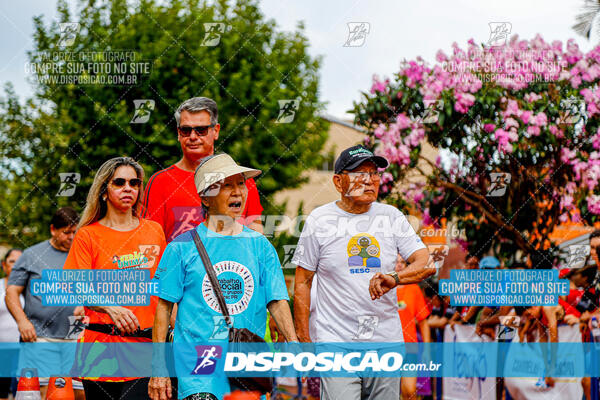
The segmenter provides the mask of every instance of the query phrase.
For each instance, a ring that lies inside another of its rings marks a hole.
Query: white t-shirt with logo
[[[389,205],[373,202],[368,212],[361,214],[347,213],[333,202],[315,209],[307,218],[292,261],[301,267],[316,272],[315,288],[311,296],[311,312],[310,316],[311,338],[313,342],[403,342],[402,328],[397,310],[396,290],[392,290],[374,302],[369,295],[369,281],[376,272],[387,273],[394,271],[398,253],[406,260],[417,250],[426,248],[402,212]]]

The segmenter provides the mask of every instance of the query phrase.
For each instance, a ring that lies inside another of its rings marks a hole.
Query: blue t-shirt
[[[221,399],[230,390],[227,378],[222,372],[227,344],[227,332],[219,306],[203,264],[196,248],[190,230],[177,237],[166,247],[155,276],[160,282],[160,298],[178,304],[174,336],[176,373],[179,377],[178,396],[184,398],[194,393],[209,392]],[[242,233],[228,237],[209,230],[204,224],[200,224],[196,229],[207,251],[216,273],[235,328],[246,328],[263,338],[266,327],[267,304],[274,300],[289,300],[282,270],[276,250],[262,234],[244,227]],[[202,362],[202,355],[210,355],[217,365]],[[195,348],[180,343],[206,343],[211,345]],[[196,376],[189,377],[194,371]]]

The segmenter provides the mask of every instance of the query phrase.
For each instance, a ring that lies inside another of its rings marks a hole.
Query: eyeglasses
[[[341,172],[341,174],[345,174],[349,176],[350,180],[350,181],[354,182],[357,181],[361,181],[366,182],[364,181],[370,180],[379,181],[381,177],[381,173],[379,172],[374,172],[361,171],[357,172]]]
[[[139,188],[142,182],[140,178],[135,178],[128,180],[124,178],[116,178],[111,181],[112,185],[118,188],[124,187],[127,182],[129,182],[129,186],[133,188]]]
[[[182,126],[178,127],[179,134],[183,137],[189,137],[193,131],[199,136],[207,136],[209,128],[213,128],[217,125],[215,124],[210,124],[212,125],[198,126],[193,126],[195,127],[187,126]]]

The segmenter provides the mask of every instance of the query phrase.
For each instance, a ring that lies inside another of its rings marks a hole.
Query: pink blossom
[[[543,98],[544,97],[540,95],[535,93],[536,92],[532,92],[530,93],[525,95],[524,98],[527,102],[532,103],[539,100]]]
[[[429,208],[425,208],[423,212],[422,220],[424,225],[426,226],[433,225],[434,221],[431,217],[429,213]]]
[[[396,120],[397,127],[401,130],[403,130],[409,127],[411,127],[410,126],[412,122],[410,118],[404,113],[401,113],[397,115]]]
[[[507,109],[506,109],[503,114],[505,118],[511,115],[519,115],[519,110],[518,103],[514,100],[510,99],[509,101],[508,99]]]
[[[531,117],[533,113],[530,111],[526,110],[521,112],[520,119],[524,122],[522,123],[528,124]]]
[[[409,135],[405,138],[404,142],[411,147],[415,147],[419,145],[422,139],[424,138],[425,134],[424,130],[421,128],[416,128],[418,129],[413,129]]]
[[[576,157],[576,152],[564,147],[561,150],[561,161],[566,164],[570,164],[572,160]]]
[[[384,81],[380,81],[378,75],[373,75],[373,83],[370,90],[371,94],[374,94],[378,92],[383,94],[386,90],[386,88],[389,83],[389,78]]]
[[[464,114],[468,112],[469,108],[475,103],[475,98],[472,94],[468,93],[463,93],[459,92],[455,94],[456,101],[454,107],[456,111]]]
[[[531,136],[539,136],[540,134],[540,128],[537,126],[530,126],[532,125],[528,126],[527,131]]]
[[[515,139],[515,133],[510,131],[506,131],[502,129],[497,129],[495,132],[495,138],[498,143],[498,150],[503,153],[512,153],[513,149],[512,146],[511,141],[515,141],[518,137],[518,135]]]
[[[514,118],[510,118],[510,117],[505,120],[505,129],[508,129],[512,127],[517,128],[519,128],[519,124]]]
[[[374,130],[374,136],[380,140],[385,133],[386,131],[386,129],[385,125],[381,124]]]
[[[551,133],[558,138],[562,138],[564,137],[564,133],[555,125],[550,125],[549,128],[548,128]]]
[[[560,204],[560,209],[562,210],[567,209],[565,210],[570,210],[574,208],[574,199],[572,195],[570,195],[566,194],[561,197]]]
[[[545,113],[543,112],[539,112],[535,117],[535,124],[538,126],[546,126],[547,124],[547,117]]]
[[[410,163],[410,149],[405,145],[402,144],[398,146],[398,153],[397,151],[398,162],[402,165],[409,165]]]
[[[484,125],[484,130],[489,133],[493,132],[496,127],[494,124],[489,123]]]
[[[600,150],[600,127],[599,127],[596,134],[593,136],[592,137],[592,145],[594,149],[599,150]]]
[[[393,181],[393,176],[392,174],[388,172],[384,172],[383,174],[382,172],[381,183],[382,184],[386,184]]]
[[[573,169],[575,173],[575,180],[577,181],[581,180],[581,175],[582,171],[584,171],[588,168],[588,164],[584,161],[576,160],[574,160],[570,163],[573,165]]]

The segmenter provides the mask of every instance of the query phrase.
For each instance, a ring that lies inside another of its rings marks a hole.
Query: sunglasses
[[[195,127],[187,126],[182,126],[178,127],[179,134],[183,137],[189,137],[193,131],[199,136],[205,136],[208,134],[208,130],[216,126],[216,124],[210,124],[212,125],[200,126],[193,126]]]
[[[124,187],[127,182],[129,182],[129,186],[133,188],[139,188],[142,182],[140,178],[135,178],[128,180],[124,178],[116,178],[111,181],[111,184],[115,187],[119,188]]]

